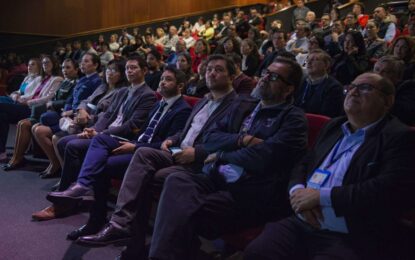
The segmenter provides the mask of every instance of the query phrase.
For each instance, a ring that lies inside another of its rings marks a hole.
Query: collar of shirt
[[[165,99],[163,96],[162,101],[167,103],[167,107],[171,107],[181,96],[181,94]]]
[[[136,90],[141,87],[145,84],[145,81],[143,81],[143,82],[137,85],[131,85],[128,87],[129,91],[129,95],[131,94]]]
[[[96,74],[98,73],[96,72],[93,73],[88,75],[89,74],[84,75],[87,77],[85,78],[89,78],[95,75]]]
[[[309,77],[308,75],[307,82],[308,84],[312,85],[316,85],[321,84],[324,80],[328,78],[328,75],[326,74],[322,76],[315,79],[311,79],[310,75]]]
[[[209,92],[206,96],[209,101],[210,102],[219,103],[223,101],[228,95],[234,91],[232,87],[229,91],[218,98],[214,99],[213,95],[210,93]]]
[[[342,124],[342,129],[344,136],[348,137],[357,138],[362,138],[363,135],[363,140],[368,133],[370,133],[373,128],[381,121],[382,121],[383,117],[371,124],[359,129],[353,133],[352,133],[350,129],[351,129],[350,122],[348,121]]]

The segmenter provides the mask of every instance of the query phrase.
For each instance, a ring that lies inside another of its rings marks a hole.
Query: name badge
[[[317,169],[310,178],[307,183],[307,187],[314,189],[320,189],[323,184],[327,181],[331,173],[332,172],[326,171],[328,170]]]

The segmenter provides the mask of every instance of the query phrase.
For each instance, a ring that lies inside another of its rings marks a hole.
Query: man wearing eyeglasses
[[[267,225],[262,234],[248,246],[245,252],[245,259],[339,259],[409,259],[411,246],[413,248],[413,235],[408,227],[403,226],[400,220],[404,212],[415,207],[414,195],[415,171],[413,160],[415,153],[415,140],[413,131],[388,113],[394,102],[394,87],[390,81],[374,73],[366,73],[357,77],[345,90],[346,95],[344,103],[345,117],[334,119],[323,129],[314,148],[293,171],[289,187],[291,207],[297,215]]]
[[[277,58],[270,66],[258,84],[261,96],[261,101],[242,101],[236,104],[227,116],[204,136],[204,147],[210,154],[207,158],[202,172],[172,172],[166,180],[160,200],[149,255],[150,259],[196,259],[195,255],[199,247],[198,235],[211,239],[246,225],[257,225],[270,219],[281,218],[290,213],[286,190],[290,171],[305,152],[307,141],[307,123],[303,112],[291,104],[292,92],[300,85],[302,70],[298,63],[289,59]]]

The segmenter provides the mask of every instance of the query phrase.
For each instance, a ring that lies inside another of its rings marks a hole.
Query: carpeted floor
[[[1,207],[0,214],[0,259],[17,260],[38,259],[114,259],[120,252],[122,248],[112,247],[90,249],[79,246],[65,239],[67,233],[79,227],[85,223],[87,219],[87,213],[83,213],[65,218],[42,222],[36,222],[31,220],[31,216],[32,212],[42,209],[50,204],[44,197],[50,188],[56,181],[56,179],[48,180],[43,180],[38,177],[36,172],[26,171],[17,171],[5,172],[0,169],[0,203]]]
[[[88,213],[83,213],[65,218],[42,222],[36,222],[31,220],[31,214],[34,212],[44,208],[50,204],[45,198],[46,194],[57,181],[57,179],[44,180],[38,177],[38,173],[32,170],[42,170],[48,165],[44,162],[35,162],[31,161],[29,166],[17,171],[5,172],[0,168],[0,260],[29,260],[34,259],[38,260],[42,259],[53,260],[63,259],[67,260],[84,259],[114,259],[121,251],[122,247],[113,247],[97,248],[91,249],[79,246],[66,239],[66,234],[86,223]],[[9,139],[9,146],[12,146],[14,138],[12,130]]]

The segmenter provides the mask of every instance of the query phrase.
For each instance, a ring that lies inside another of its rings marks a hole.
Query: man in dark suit
[[[147,70],[146,62],[142,58],[135,56],[128,59],[126,65],[126,76],[131,85],[127,88],[119,90],[113,98],[112,103],[103,116],[100,116],[97,122],[91,128],[85,128],[83,132],[77,135],[72,135],[66,136],[60,139],[57,146],[60,154],[64,161],[61,179],[58,191],[64,191],[76,180],[92,138],[100,133],[104,134],[121,136],[125,138],[130,138],[134,137],[134,132],[141,128],[147,118],[148,114],[156,101],[155,93],[144,83],[144,76]],[[48,207],[44,210],[56,210]]]
[[[288,184],[289,174],[292,168],[302,157],[307,147],[307,124],[303,111],[291,104],[293,91],[300,85],[302,70],[297,62],[284,58],[277,58],[268,68],[267,74],[263,76],[258,85],[261,96],[261,102],[241,103],[236,105],[226,118],[218,123],[217,127],[205,134],[205,148],[211,153],[205,162],[203,173],[193,171],[172,173],[166,180],[159,203],[149,255],[150,259],[196,259],[195,254],[199,244],[198,235],[212,239],[239,227],[263,223],[269,219],[282,218],[290,213],[289,203],[285,188]]]
[[[345,117],[333,119],[322,131],[314,148],[293,171],[289,189],[291,206],[296,215],[277,222],[268,224],[262,234],[248,246],[245,252],[245,259],[315,259],[319,258],[330,259],[409,259],[409,250],[413,245],[413,231],[403,225],[401,221],[402,214],[415,206],[414,200],[410,199],[414,197],[415,171],[413,160],[415,156],[415,140],[413,131],[388,113],[393,104],[395,88],[390,81],[374,73],[366,73],[357,77],[350,86],[346,88],[347,94],[344,103]]]
[[[92,140],[87,152],[76,183],[68,189],[62,192],[53,192],[48,194],[47,198],[55,204],[64,205],[76,205],[87,196],[94,195],[95,201],[91,209],[90,218],[86,225],[76,230],[68,235],[69,239],[74,240],[82,235],[86,235],[97,232],[106,221],[106,199],[111,177],[122,177],[126,170],[133,156],[134,151],[141,147],[146,147],[159,148],[162,142],[168,137],[182,130],[191,111],[189,104],[183,98],[180,93],[186,82],[186,78],[185,74],[174,67],[167,67],[162,75],[159,87],[162,100],[155,105],[143,127],[138,134],[136,141],[131,141],[123,140],[116,136],[104,134],[96,135]]]
[[[183,130],[165,140],[159,149],[144,147],[137,149],[125,175],[118,197],[116,208],[108,225],[94,236],[84,236],[77,239],[78,243],[89,246],[102,246],[129,239],[136,235],[123,255],[136,259],[142,259],[144,250],[146,230],[152,201],[152,194],[153,190],[160,191],[166,177],[172,172],[190,170],[201,171],[204,161],[208,154],[202,142],[204,134],[213,127],[215,122],[222,119],[228,111],[229,107],[237,96],[232,87],[232,79],[235,73],[235,67],[230,59],[222,55],[212,55],[208,58],[206,78],[210,93],[195,106]]]

